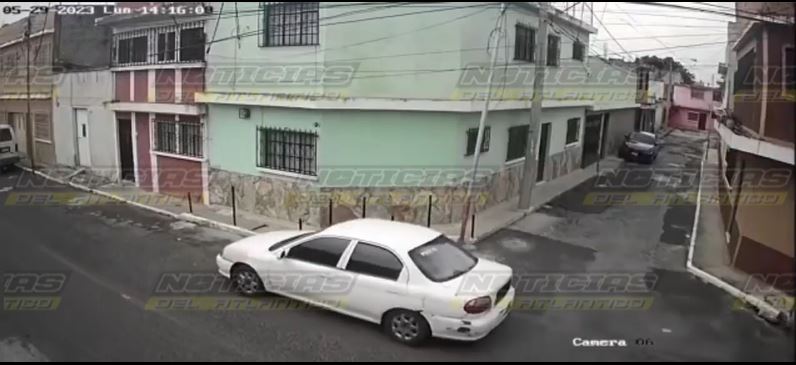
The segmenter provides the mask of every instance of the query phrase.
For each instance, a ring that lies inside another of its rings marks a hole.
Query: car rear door
[[[421,301],[418,296],[413,296],[408,287],[408,271],[403,263],[395,253],[383,246],[373,243],[358,241],[355,245],[345,264],[345,270],[354,275],[353,286],[346,305],[348,310],[361,317],[379,323],[383,313],[393,308],[419,309]]]

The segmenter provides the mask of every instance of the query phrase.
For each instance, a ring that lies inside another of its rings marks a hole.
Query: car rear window
[[[655,138],[645,134],[639,133],[636,132],[631,135],[630,140],[635,141],[646,144],[653,145],[655,144]]]
[[[11,130],[7,128],[0,128],[0,142],[7,142],[12,140]]]
[[[443,282],[453,279],[470,271],[477,264],[478,259],[462,248],[444,235],[440,235],[439,237],[410,251],[409,255],[415,264],[426,277],[435,282]]]

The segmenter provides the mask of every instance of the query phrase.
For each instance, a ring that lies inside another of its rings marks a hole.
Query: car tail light
[[[475,314],[482,313],[490,309],[492,304],[492,300],[488,295],[483,297],[475,298],[465,303],[464,308],[465,312],[471,314]]]

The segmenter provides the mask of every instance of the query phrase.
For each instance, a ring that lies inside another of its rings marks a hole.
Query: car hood
[[[626,146],[631,149],[641,151],[647,151],[652,149],[656,146],[650,144],[634,141],[628,141],[627,143],[626,141]]]
[[[441,283],[443,287],[450,291],[451,295],[472,298],[489,295],[493,296],[510,279],[513,273],[512,269],[508,266],[487,259],[479,258],[478,262],[475,267],[468,272],[454,279]]]
[[[307,232],[305,231],[274,231],[245,238],[228,245],[222,250],[222,257],[228,260],[235,261],[243,260],[248,257],[253,252],[267,252],[268,248],[277,243],[291,238]]]

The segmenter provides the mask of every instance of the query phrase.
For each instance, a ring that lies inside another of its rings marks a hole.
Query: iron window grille
[[[532,28],[518,23],[515,27],[515,52],[514,59],[517,60],[532,62],[534,61],[535,35],[535,30]]]
[[[552,35],[548,35],[547,54],[546,66],[559,66],[560,50],[560,37]]]
[[[317,176],[317,145],[318,133],[310,131],[302,131],[278,128],[257,127],[257,167],[289,172],[310,176]]]
[[[192,157],[202,157],[203,153],[202,125],[198,123],[194,122],[155,121],[155,151],[176,154]]]
[[[578,40],[577,40],[573,42],[573,51],[572,49],[573,54],[572,58],[576,60],[582,61],[584,60],[585,52],[585,44]]]
[[[506,161],[516,160],[525,156],[526,144],[527,144],[529,125],[520,125],[518,126],[510,127],[508,130],[509,136]]]
[[[467,130],[467,143],[465,156],[469,156],[473,155],[475,151],[475,147],[477,140],[478,128],[471,128]],[[481,147],[480,151],[481,153],[489,151],[491,128],[490,126],[486,126],[484,130]]]
[[[578,142],[579,138],[579,134],[580,118],[572,118],[567,121],[567,126],[566,139],[565,143],[568,144]]]
[[[264,47],[287,46],[296,46],[315,45],[319,44],[319,2],[281,2],[277,3],[261,3],[263,11],[262,22],[263,29],[260,46]]]

